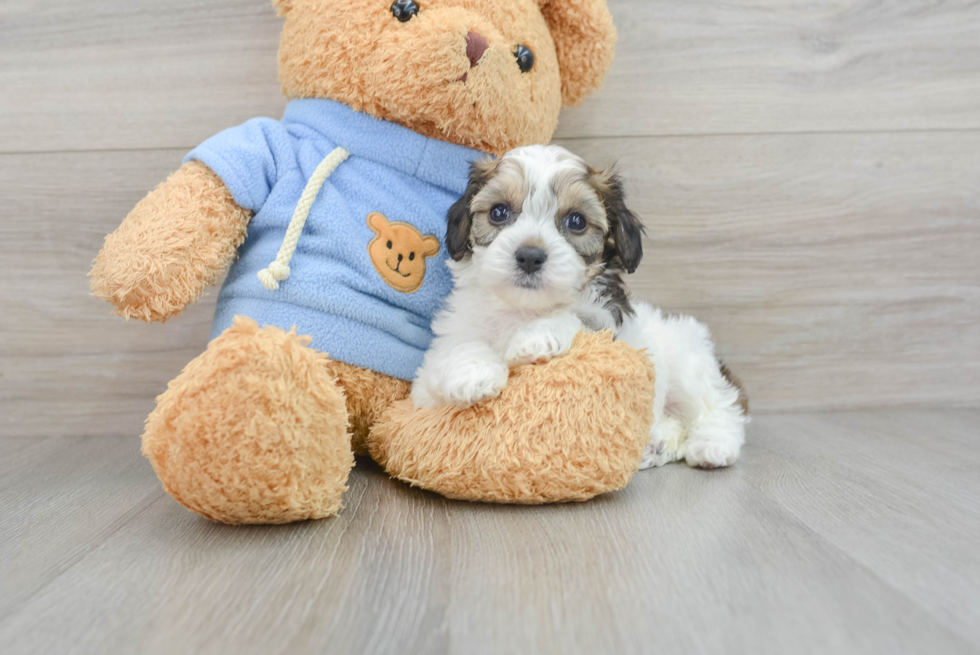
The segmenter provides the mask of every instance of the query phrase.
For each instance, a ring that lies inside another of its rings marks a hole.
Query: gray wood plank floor
[[[734,469],[706,473],[677,466],[641,473],[626,490],[585,504],[528,508],[457,503],[395,483],[369,461],[359,461],[340,518],[288,526],[232,528],[208,522],[182,509],[162,492],[134,437],[0,439],[0,643],[5,654],[24,653],[742,653],[980,653],[980,456],[970,448],[980,435],[980,410],[770,415],[754,420],[744,458]]]

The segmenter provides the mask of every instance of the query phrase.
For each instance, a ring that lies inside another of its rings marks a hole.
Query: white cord
[[[350,153],[343,148],[338,147],[325,157],[315,170],[305,188],[290,222],[280,249],[276,258],[267,268],[260,271],[257,275],[264,287],[270,291],[277,290],[280,282],[289,278],[291,272],[289,265],[296,249],[310,211],[323,185],[336,168],[348,158]]]

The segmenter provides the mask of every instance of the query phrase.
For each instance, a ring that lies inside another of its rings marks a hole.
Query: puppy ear
[[[617,257],[622,268],[631,274],[637,269],[643,257],[642,240],[645,233],[645,229],[638,217],[626,206],[624,185],[621,177],[613,169],[605,172],[593,172],[592,181],[603,202],[609,224],[608,240],[612,242],[607,244],[603,259],[607,264],[614,263]]]
[[[473,199],[482,189],[493,175],[497,165],[497,161],[492,159],[485,159],[472,163],[469,184],[463,196],[449,209],[448,216],[446,242],[448,252],[454,261],[461,261],[467,254],[472,252],[470,241],[472,226],[472,214],[470,210],[470,205]]]
[[[272,3],[276,10],[278,17],[284,17],[292,8],[293,0],[272,0]]]
[[[586,97],[600,88],[613,60],[617,35],[613,21],[605,0],[538,0],[556,46],[560,71],[563,103],[567,106],[578,106]]]

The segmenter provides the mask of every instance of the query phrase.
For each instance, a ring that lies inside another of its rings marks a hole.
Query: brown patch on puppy
[[[551,182],[552,191],[558,201],[559,209],[555,218],[558,230],[573,247],[583,262],[594,269],[589,272],[589,280],[602,272],[602,267],[594,266],[601,261],[609,225],[605,209],[602,201],[590,180],[588,169],[576,156],[576,162],[582,165],[580,169],[564,170],[555,175]],[[584,232],[579,233],[573,232],[565,226],[566,219],[575,212],[585,217],[588,226]]]
[[[604,206],[609,224],[608,236],[603,259],[609,267],[622,269],[631,274],[636,270],[642,259],[642,239],[646,230],[636,215],[625,205],[625,192],[621,177],[612,169],[602,172],[591,170],[590,179]]]
[[[583,165],[582,170],[572,170],[568,169],[561,171],[554,176],[551,183],[553,192],[558,200],[559,208],[559,217],[564,217],[574,211],[581,213],[587,218],[591,227],[596,227],[603,233],[607,231],[609,226],[604,205],[597,189],[592,183],[589,172]]]
[[[529,192],[528,183],[521,163],[511,160],[483,160],[474,163],[471,169],[470,182],[464,196],[449,210],[447,232],[447,247],[454,260],[459,261],[472,251],[473,245],[485,246],[490,244],[501,228],[489,222],[489,212],[496,205],[503,204],[510,208],[515,217],[519,215]]]
[[[500,164],[499,160],[489,158],[472,162],[469,183],[463,196],[450,208],[447,218],[447,230],[446,243],[448,252],[454,261],[460,261],[468,254],[472,252],[471,235],[473,218],[470,207],[472,200],[483,188],[492,177]]]
[[[586,167],[587,173],[585,178],[593,196],[602,208],[604,219],[603,241],[599,250],[601,260],[597,257],[595,278],[590,282],[597,291],[603,306],[611,315],[617,326],[621,326],[625,317],[634,315],[629,293],[623,278],[623,273],[634,273],[642,258],[642,238],[645,230],[636,215],[626,207],[622,180],[613,169],[602,172]],[[587,215],[591,225],[593,219]]]
[[[626,285],[622,278],[622,271],[614,269],[606,269],[593,282],[599,292],[603,306],[611,315],[617,327],[621,327],[625,317],[634,315],[634,311]]]
[[[510,224],[494,225],[490,223],[489,213],[496,205],[506,205],[511,211],[513,221],[522,213],[524,203],[530,192],[527,176],[521,163],[512,159],[503,159],[498,165],[493,175],[470,203],[470,211],[472,218],[472,241],[475,245],[486,246],[490,244],[503,226]]]

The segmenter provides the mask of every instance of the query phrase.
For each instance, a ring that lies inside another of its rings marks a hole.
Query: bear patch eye
[[[390,241],[387,241],[386,245],[389,250],[392,249],[393,245],[392,241],[388,240]]]
[[[574,233],[583,233],[587,227],[587,220],[581,213],[576,212],[569,215],[565,220],[565,227],[570,231]]]
[[[502,225],[511,219],[511,210],[507,205],[501,204],[497,204],[492,207],[489,213],[489,221],[492,225],[497,226]]]
[[[390,10],[395,18],[400,22],[405,23],[411,20],[414,16],[418,14],[420,8],[418,4],[412,0],[396,0],[391,6]]]
[[[524,45],[518,45],[515,54],[518,65],[522,73],[527,73],[533,68],[535,60],[534,55],[531,49]]]

